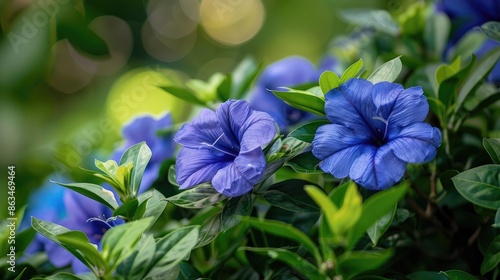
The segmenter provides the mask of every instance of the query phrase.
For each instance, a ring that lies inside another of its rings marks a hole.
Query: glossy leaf
[[[488,153],[494,164],[500,164],[500,138],[493,138],[487,139],[489,138],[484,138],[483,141],[483,146]]]
[[[90,260],[79,248],[75,248],[71,245],[68,245],[58,239],[57,236],[65,233],[72,232],[68,229],[62,226],[46,221],[41,220],[34,217],[31,217],[31,223],[32,227],[39,233],[54,242],[68,251],[84,264],[92,270],[94,270],[94,266],[98,264],[105,264],[105,262],[102,258],[96,247],[93,246],[83,232],[77,236],[82,242],[81,246],[85,248],[85,253],[89,254]],[[85,235],[86,240],[82,239]],[[91,253],[92,249],[94,252]]]
[[[209,211],[199,214],[191,219],[191,225],[199,225],[199,233],[197,242],[196,247],[202,247],[210,243],[217,238],[222,231],[221,218],[221,210],[214,208]]]
[[[312,184],[309,182],[304,180],[296,179],[292,179],[284,181],[271,185],[267,191],[263,193],[262,197],[268,201],[272,205],[289,211],[302,213],[305,212],[318,212],[319,208],[304,190],[304,186]]]
[[[247,247],[243,247],[239,249],[254,252],[260,254],[269,256],[272,260],[278,260],[285,263],[295,270],[300,273],[308,279],[316,279],[321,280],[325,279],[325,276],[320,274],[317,267],[316,267],[308,261],[303,258],[299,255],[291,251],[285,249],[277,248],[263,248]]]
[[[320,126],[331,123],[327,120],[317,120],[319,121],[314,121],[306,124],[297,128],[291,132],[289,133],[287,137],[292,137],[297,139],[308,143],[312,143],[313,140],[317,130]]]
[[[334,214],[338,211],[338,208],[322,190],[314,186],[305,186],[305,190],[309,195],[320,207],[322,212],[325,217],[331,232],[334,233],[333,223],[335,218]]]
[[[295,171],[299,173],[315,174],[319,174],[324,173],[319,166],[320,160],[318,159],[309,151],[298,155],[294,157],[285,163],[285,166],[289,166],[290,167]]]
[[[221,219],[222,231],[228,230],[233,227],[239,223],[239,218],[243,216],[248,216],[251,214],[253,207],[253,203],[251,195],[247,193],[247,194],[237,197],[230,198],[225,205],[222,211],[221,215]]]
[[[151,224],[152,226],[163,212],[167,204],[167,200],[162,193],[154,189],[152,189],[138,196],[139,206],[134,216],[134,220],[136,220],[147,217],[153,217]]]
[[[402,64],[399,56],[389,61],[388,61],[377,68],[367,79],[368,80],[374,84],[384,81],[392,82],[396,80],[400,73],[402,69]]]
[[[111,192],[98,185],[94,184],[86,183],[62,183],[51,181],[52,182],[60,185],[70,189],[92,199],[108,207],[113,210],[119,207],[114,197]]]
[[[357,75],[361,70],[363,67],[363,63],[362,59],[360,59],[354,63],[347,68],[342,75],[340,79],[340,84],[342,84],[346,82],[348,80],[357,76]]]
[[[154,257],[151,263],[150,269],[145,278],[151,277],[157,279],[166,273],[175,266],[176,266],[188,256],[196,244],[199,236],[199,226],[187,226],[176,230],[168,234],[157,242]]]
[[[242,217],[242,222],[247,223],[247,224],[264,232],[294,241],[301,245],[313,255],[315,259],[317,264],[321,263],[321,257],[318,249],[314,243],[306,234],[289,224],[283,222],[271,220],[264,220],[255,218],[247,217]]]
[[[372,225],[371,225],[367,231],[367,233],[371,240],[374,246],[375,246],[379,243],[378,242],[382,236],[389,228],[393,220],[396,213],[397,208],[396,204],[393,209],[385,215],[380,218]]]
[[[133,167],[130,179],[130,194],[135,197],[137,195],[142,179],[143,174],[147,165],[151,159],[152,153],[150,149],[144,141],[139,143],[132,146],[125,151],[120,160],[120,166],[128,162],[132,162]]]
[[[156,250],[156,246],[154,238],[152,235],[147,235],[139,241],[135,251],[121,263],[117,268],[117,273],[121,276],[125,277],[125,279],[136,280],[143,279],[144,275],[148,272],[148,268],[151,264]]]
[[[175,86],[160,86],[161,89],[165,91],[165,92],[174,96],[190,103],[196,104],[199,105],[204,106],[206,105],[204,101],[203,101],[197,97],[196,93],[189,89],[181,87]]]
[[[419,272],[414,272],[410,274],[407,275],[407,279],[412,280],[449,280],[449,278],[442,273],[438,272],[426,271],[417,271]]]
[[[443,53],[447,44],[451,25],[450,20],[448,16],[440,13],[437,13],[432,16],[427,18],[426,22],[425,33],[424,37],[426,41],[426,45],[430,52],[436,57],[440,57]]]
[[[440,272],[449,278],[449,280],[477,280],[478,278],[464,271],[456,270],[447,270],[449,271],[442,272]]]
[[[346,279],[348,279],[358,273],[378,268],[388,261],[392,256],[395,250],[389,249],[385,250],[377,251],[362,251],[346,252],[338,257],[338,268],[341,272],[342,276]]]
[[[484,258],[480,270],[483,275],[488,272],[492,270],[498,266],[500,262],[500,236],[499,234],[492,242],[488,247],[484,255]]]
[[[363,205],[363,210],[360,219],[349,233],[348,240],[346,246],[348,250],[352,249],[362,236],[369,228],[372,225],[379,219],[385,215],[397,205],[399,201],[404,195],[408,188],[407,184],[405,182],[401,184],[379,192],[368,198]]]
[[[492,50],[482,57],[482,59],[477,62],[470,76],[466,80],[459,92],[455,109],[456,113],[461,107],[466,98],[475,90],[489,73],[498,61],[500,57],[500,47]]]
[[[144,232],[151,224],[153,218],[150,217],[139,220],[130,222],[113,227],[104,234],[101,242],[102,244],[102,254],[107,261],[112,267],[116,268],[119,264],[133,253],[136,245]]]
[[[453,177],[452,180],[459,193],[466,199],[475,204],[488,209],[497,210],[500,206],[500,165],[486,165],[474,168],[473,168],[463,172]]]
[[[167,198],[167,201],[180,207],[197,209],[202,208],[213,205],[227,198],[221,194],[216,191],[210,183],[204,183],[191,188],[186,190],[176,195]]]
[[[494,224],[492,226],[496,228],[500,228],[500,208],[499,208],[496,213],[495,215]]]
[[[274,90],[272,91],[276,96],[295,108],[299,109],[316,114],[321,116],[325,116],[324,107],[325,102],[324,98],[318,96],[312,93],[307,91],[303,91],[299,90],[290,89],[287,91],[282,91]]]
[[[113,216],[123,216],[129,218],[135,217],[134,216],[136,211],[139,205],[137,198],[133,198],[125,202],[121,205],[113,212]]]
[[[86,275],[82,275],[80,276],[65,272],[61,272],[42,278],[32,278],[32,280],[84,280],[97,279],[97,278],[90,276]]]
[[[340,80],[337,74],[331,71],[324,71],[320,76],[319,81],[319,85],[323,93],[325,94],[331,90],[338,87],[340,84]]]
[[[450,51],[449,60],[452,60],[459,56],[468,57],[475,53],[475,51],[479,49],[482,46],[486,39],[485,35],[480,30],[472,29],[463,36],[460,39],[454,48]]]
[[[345,10],[341,12],[341,16],[347,21],[355,24],[361,26],[370,26],[382,32],[392,35],[396,35],[400,32],[400,28],[398,24],[393,19],[391,15],[388,11],[384,10],[357,10],[353,9],[351,10]]]
[[[241,99],[251,84],[258,74],[260,67],[254,59],[250,57],[246,57],[240,62],[236,68],[232,73],[231,78],[232,76],[232,82],[230,98],[235,99]]]
[[[481,29],[484,33],[487,36],[492,39],[500,42],[500,22],[496,21],[490,21],[481,25]]]

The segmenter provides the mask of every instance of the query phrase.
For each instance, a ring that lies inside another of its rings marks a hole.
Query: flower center
[[[388,120],[384,119],[383,117],[377,116],[373,116],[372,119],[382,122],[384,124],[383,129],[377,128],[376,129],[376,135],[374,135],[373,140],[373,144],[379,147],[385,144],[386,142],[386,138],[388,126]]]
[[[237,157],[238,155],[238,151],[233,147],[228,147],[224,145],[217,145],[217,144],[219,141],[224,135],[224,133],[223,133],[211,144],[203,142],[202,145],[206,146],[216,151],[233,157]]]

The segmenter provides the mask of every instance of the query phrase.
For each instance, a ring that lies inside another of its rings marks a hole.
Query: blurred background
[[[229,73],[245,56],[252,56],[264,66],[279,59],[292,55],[304,56],[317,65],[330,50],[332,37],[348,34],[352,27],[341,20],[339,13],[342,9],[359,8],[379,8],[396,10],[405,0],[307,0],[105,0],[0,0],[0,159],[2,168],[12,165],[16,166],[17,205],[23,205],[31,191],[41,185],[49,174],[56,180],[73,176],[79,166],[91,168],[95,158],[106,160],[111,150],[119,143],[121,126],[136,115],[146,113],[157,115],[167,110],[171,111],[176,123],[184,121],[189,112],[188,106],[158,89],[155,85],[180,83],[187,78],[206,79],[216,72]],[[0,218],[5,217],[6,207],[1,207]]]

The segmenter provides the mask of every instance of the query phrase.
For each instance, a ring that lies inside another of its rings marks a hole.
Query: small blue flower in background
[[[172,118],[170,113],[166,113],[158,118],[149,115],[141,116],[135,118],[123,127],[122,133],[125,141],[122,146],[115,151],[110,159],[112,159],[119,163],[122,154],[131,146],[140,142],[145,141],[152,152],[152,157],[145,170],[139,191],[141,193],[148,189],[158,177],[161,166],[163,161],[173,156],[174,150],[174,143],[171,134],[161,134],[161,130],[164,130],[170,128],[172,124]]]
[[[489,21],[500,21],[500,0],[443,0],[438,4],[437,9],[447,14],[451,21],[452,25],[452,32],[450,40],[450,47],[454,46],[468,31]],[[500,42],[495,41],[491,39],[487,39],[481,48],[474,53],[480,58],[490,50],[496,47],[500,46]],[[489,77],[489,80],[495,82],[500,82],[500,64],[497,64],[493,69]]]
[[[317,82],[319,77],[320,73],[310,61],[302,57],[293,56],[278,61],[269,65],[262,73],[258,79],[253,89],[250,94],[251,98],[250,103],[253,109],[266,112],[274,118],[281,131],[287,131],[289,126],[307,118],[311,114],[290,106],[269,91],[279,89],[279,87],[291,87],[297,85],[306,83]],[[329,67],[330,63],[323,67]]]
[[[407,163],[422,163],[430,161],[435,157],[441,141],[441,131],[423,122],[428,113],[429,106],[421,88],[415,87],[404,89],[401,85],[387,82],[381,82],[374,85],[369,81],[361,79],[352,79],[326,94],[325,110],[328,118],[332,123],[320,127],[317,131],[313,143],[313,154],[321,160],[320,165],[321,169],[339,178],[349,177],[359,184],[368,189],[377,190],[386,189],[399,181],[404,174]]]
[[[26,215],[26,219],[31,219],[31,216],[58,224],[72,230],[79,230],[84,232],[87,236],[90,242],[100,247],[100,241],[103,235],[110,227],[123,222],[112,217],[112,210],[97,202],[75,192],[67,189],[54,183],[49,182],[30,196]],[[40,234],[37,234],[34,240],[27,249],[27,253],[33,253],[41,251],[46,253],[50,262],[57,267],[63,267],[70,265],[75,273],[82,273],[91,271],[75,257],[63,248]]]
[[[276,127],[273,118],[266,113],[252,110],[247,102],[242,100],[229,100],[218,107],[215,112],[205,108],[189,123],[184,125],[174,136],[174,140],[183,146],[178,153],[176,164],[176,178],[182,190],[206,182],[212,182],[213,187],[221,194],[231,197],[237,197],[251,191],[253,187],[262,177],[266,167],[266,159],[261,146],[268,144],[276,136]]]

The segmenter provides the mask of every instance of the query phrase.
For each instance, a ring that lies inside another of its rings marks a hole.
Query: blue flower
[[[122,146],[115,151],[112,156],[111,159],[119,162],[122,155],[129,147],[140,142],[145,141],[152,152],[152,157],[145,170],[140,186],[139,193],[143,192],[151,186],[158,177],[159,171],[164,160],[173,157],[174,149],[174,143],[171,134],[159,133],[159,130],[164,130],[170,128],[172,124],[172,119],[170,113],[166,113],[158,118],[148,115],[137,117],[123,127],[122,133],[125,141]]]
[[[182,190],[206,182],[211,182],[214,188],[220,193],[226,196],[233,197],[240,196],[252,190],[254,185],[261,179],[266,167],[266,159],[261,146],[268,144],[276,134],[276,129],[274,119],[266,113],[252,110],[247,102],[242,100],[229,100],[219,106],[215,112],[205,108],[189,123],[184,125],[174,136],[174,140],[183,146],[180,150],[176,162],[176,178]]]
[[[281,60],[269,65],[262,73],[258,79],[255,86],[250,94],[251,98],[250,103],[253,109],[265,112],[272,116],[278,125],[281,131],[287,131],[288,126],[293,125],[310,116],[310,114],[301,110],[295,108],[287,104],[269,91],[279,89],[279,87],[290,87],[301,84],[315,82],[318,80],[320,73],[311,62],[304,58],[296,56],[292,56]]]
[[[438,10],[447,14],[451,21],[452,25],[452,32],[448,48],[449,49],[455,45],[468,31],[489,21],[500,21],[500,1],[496,0],[442,0],[438,5]],[[500,42],[489,39],[487,39],[479,49],[474,52],[480,58],[494,48],[500,46]],[[488,78],[489,81],[498,83],[500,80],[500,63],[496,64]]]
[[[100,246],[100,241],[104,233],[112,226],[123,221],[112,218],[112,210],[97,202],[75,192],[67,189],[54,183],[48,183],[32,194],[28,202],[27,213],[26,217],[30,219],[32,215],[37,218],[61,225],[71,230],[79,230],[84,232],[92,243]],[[91,271],[75,257],[63,248],[40,234],[37,234],[34,240],[27,249],[27,253],[33,253],[42,251],[46,253],[50,262],[57,267],[64,267],[70,265],[75,273],[82,273]]]
[[[313,154],[321,160],[320,165],[321,169],[339,178],[349,177],[356,182],[368,189],[377,190],[388,188],[399,181],[404,174],[407,163],[421,163],[430,161],[434,158],[441,141],[441,134],[439,130],[423,122],[428,113],[429,106],[421,88],[415,87],[404,89],[401,85],[387,82],[381,82],[374,85],[369,81],[361,79],[351,79],[339,88],[331,90],[326,96],[325,110],[328,118],[332,123],[322,126],[318,129],[313,142]]]
[[[454,31],[451,40],[454,44],[469,30],[486,22],[491,21],[500,21],[500,1],[496,0],[442,0],[438,5],[438,10],[440,10],[447,14],[452,22],[452,30]]]

